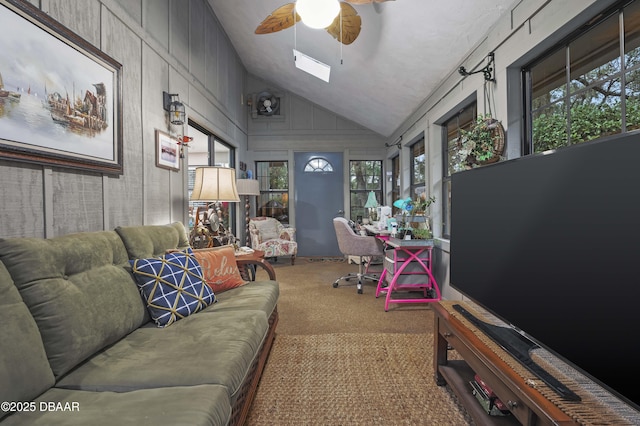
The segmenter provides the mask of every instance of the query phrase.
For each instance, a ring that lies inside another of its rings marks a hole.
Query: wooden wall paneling
[[[143,27],[142,14],[142,4],[143,0],[113,0],[121,5],[123,9],[127,11],[127,13],[139,26]],[[161,3],[157,0],[153,2],[156,8],[158,8],[157,4]]]
[[[291,117],[290,124],[291,122],[290,128],[293,130],[313,130],[313,105],[309,102],[297,96],[289,96],[290,106],[289,110],[291,114],[286,114]]]
[[[204,32],[205,36],[205,50],[206,54],[205,59],[205,71],[206,75],[203,83],[208,91],[215,97],[219,98],[218,81],[218,40],[220,36],[220,32],[219,25],[211,13],[208,13]]]
[[[219,34],[217,42],[218,46],[217,76],[217,99],[224,103],[228,97],[229,59],[229,51],[230,43],[225,34],[221,31]]]
[[[169,50],[169,39],[170,35],[169,28],[169,0],[142,0],[142,19],[145,32],[152,36],[168,53]]]
[[[206,81],[206,75],[205,64],[206,58],[205,54],[206,50],[205,45],[205,31],[203,31],[205,19],[204,6],[203,2],[189,2],[189,10],[190,14],[188,27],[189,31],[189,49],[187,50],[189,57],[188,67],[191,75],[204,84]]]
[[[142,210],[143,224],[153,224],[168,223],[170,214],[169,181],[170,170],[156,167],[156,151],[155,128],[159,129],[168,133],[167,115],[162,106],[162,92],[168,90],[172,93],[181,93],[170,85],[169,68],[167,62],[147,45],[143,45],[142,54],[143,73],[142,80],[142,108],[143,112],[142,155],[141,162],[138,166],[142,173],[142,193],[143,203]],[[153,72],[144,72],[144,70],[153,70]]]
[[[53,237],[76,232],[95,231],[100,231],[104,229],[103,214],[103,184],[101,175],[68,169],[53,169],[52,177],[53,201],[51,222],[53,234],[46,237]]]
[[[119,176],[107,176],[105,184],[105,229],[109,230],[119,226],[132,226],[142,224],[143,188],[143,149],[142,136],[146,128],[143,124],[142,91],[142,76],[143,72],[142,49],[142,42],[130,28],[122,23],[120,19],[107,11],[103,12],[103,50],[123,64],[122,83],[123,109],[123,174]],[[161,94],[158,94],[156,109],[161,110]]]
[[[189,13],[190,5],[195,2],[190,1],[186,2],[178,0],[172,0],[169,4],[170,15],[169,16],[170,27],[169,51],[174,58],[188,70],[189,58],[189,27],[190,29]]]
[[[51,17],[70,29],[88,42],[99,48],[100,46],[100,19],[101,3],[96,0],[89,1],[83,0],[46,0],[47,5],[46,9],[43,1],[42,10],[48,13]]]
[[[318,107],[314,107],[312,112],[313,114],[313,128],[317,130],[337,130],[337,116],[334,114],[322,108]]]
[[[28,236],[26,237],[45,237],[43,170],[41,166],[16,163],[0,160],[0,198],[1,202],[0,213],[0,237],[5,238]]]

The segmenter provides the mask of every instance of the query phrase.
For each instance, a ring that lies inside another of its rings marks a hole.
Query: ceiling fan
[[[353,43],[360,33],[361,27],[361,19],[354,7],[351,4],[357,5],[375,3],[380,3],[394,0],[340,0],[340,12],[330,25],[324,29],[336,39],[346,45]],[[292,2],[284,5],[275,10],[266,18],[262,21],[255,31],[256,34],[270,34],[291,27],[302,19],[296,10],[296,2]],[[340,26],[342,20],[342,32]]]

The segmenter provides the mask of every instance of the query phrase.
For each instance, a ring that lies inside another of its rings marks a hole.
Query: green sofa
[[[130,259],[158,257],[170,250],[187,248],[188,242],[184,226],[180,222],[163,226],[120,227],[112,231],[78,233],[49,239],[23,238],[0,239],[0,311],[5,319],[0,331],[0,425],[212,425],[242,424],[246,417],[275,335],[279,287],[270,264],[254,261],[269,272],[269,280],[257,281],[217,294],[217,302],[164,328],[160,328],[152,321],[131,272]],[[252,261],[241,261],[242,269]]]

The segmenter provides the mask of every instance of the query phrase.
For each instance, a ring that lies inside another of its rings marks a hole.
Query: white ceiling
[[[208,0],[249,73],[279,88],[289,91],[386,137],[390,136],[417,109],[444,78],[459,67],[470,50],[482,40],[492,25],[519,0],[401,0],[354,6],[362,20],[362,29],[358,38],[350,45],[343,46],[325,31],[310,29],[300,22],[294,27],[270,34],[257,35],[253,32],[261,22],[277,8],[287,3],[287,0]],[[331,82],[327,83],[295,68],[293,59],[294,46],[303,53],[331,66]]]

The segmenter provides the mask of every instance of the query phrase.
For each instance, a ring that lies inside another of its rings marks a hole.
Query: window
[[[260,161],[256,163],[257,177],[260,187],[260,194],[258,202],[257,215],[260,216],[272,217],[285,224],[289,224],[289,195],[288,191],[289,185],[289,180],[288,163],[285,161]]]
[[[309,162],[305,165],[304,172],[333,172],[333,168],[331,164],[326,160],[322,158],[316,158],[308,161]]]
[[[475,121],[477,114],[477,105],[475,101],[473,103],[461,109],[459,112],[442,124],[442,130],[443,150],[445,154],[443,157],[445,163],[443,167],[442,193],[445,198],[445,202],[443,202],[443,223],[442,236],[445,238],[451,238],[451,174],[462,170],[459,166],[462,162],[459,157],[459,152],[461,148],[461,130],[469,130]]]
[[[572,38],[524,70],[523,76],[527,86],[527,142],[524,148],[524,154],[537,153],[640,128],[640,28],[634,24],[640,17],[640,2],[634,2],[609,14],[591,24],[589,29]]]
[[[235,161],[235,152],[232,147],[219,139],[205,129],[193,122],[189,120],[187,131],[189,136],[194,139],[189,143],[188,154],[188,192],[190,197],[193,189],[196,167],[203,166],[211,166],[234,167]],[[223,202],[221,206],[222,216],[222,223],[225,228],[234,232],[233,225],[235,222],[236,208],[235,203]],[[209,203],[205,202],[195,202],[189,201],[189,207],[190,227],[194,226],[196,211],[198,207],[207,207]]]
[[[374,160],[376,161],[350,161],[349,165],[350,173],[350,218],[355,221],[358,217],[367,218],[369,215],[365,206],[370,192],[373,191],[376,197],[378,204],[381,205],[383,200],[382,193],[382,161]]]
[[[411,163],[410,197],[414,199],[416,192],[415,193],[416,188],[425,186],[426,179],[425,178],[425,140],[424,137],[410,147],[411,152],[410,154],[412,162]]]
[[[400,156],[398,155],[392,159],[392,181],[390,182],[392,187],[392,192],[391,197],[392,203],[400,198]],[[392,205],[393,214],[399,213],[399,209]]]

